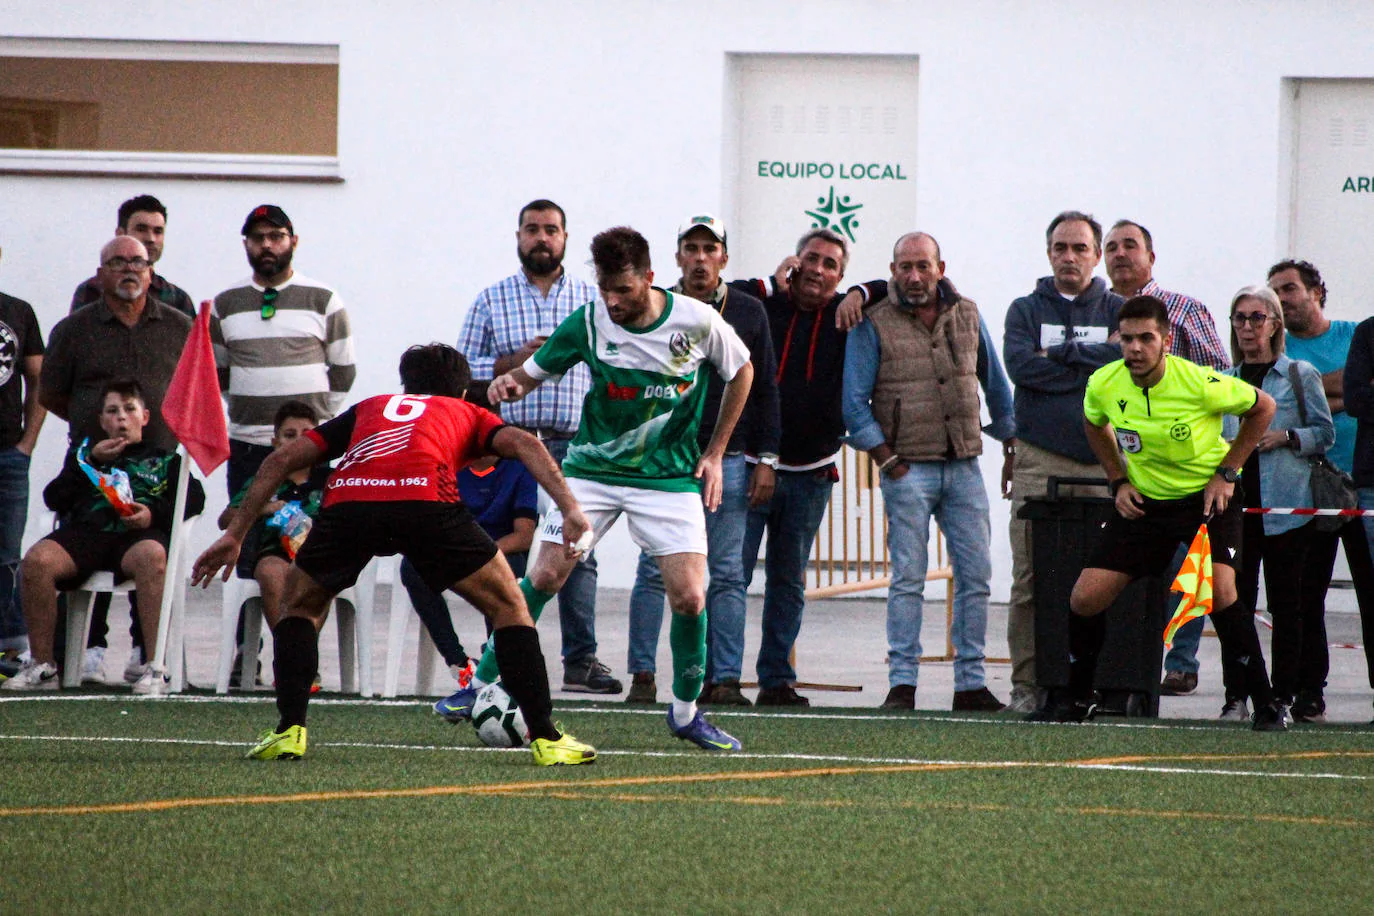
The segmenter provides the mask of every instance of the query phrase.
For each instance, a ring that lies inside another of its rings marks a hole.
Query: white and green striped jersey
[[[667,298],[663,313],[652,326],[637,329],[615,325],[599,297],[573,312],[522,367],[533,378],[539,381],[562,374],[578,363],[587,363],[593,383],[584,400],[580,426],[563,462],[564,475],[613,485],[679,492],[699,490],[699,483],[693,475],[700,456],[698,433],[706,390],[707,363],[725,380],[732,379],[749,358],[749,351],[733,329],[713,308],[695,299],[660,290]]]

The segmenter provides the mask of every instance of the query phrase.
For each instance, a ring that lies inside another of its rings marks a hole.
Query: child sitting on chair
[[[141,390],[134,380],[107,382],[102,391],[101,427],[108,438],[92,445],[87,441],[69,451],[60,474],[43,490],[44,503],[58,515],[59,528],[33,546],[21,563],[21,595],[32,657],[16,675],[0,685],[0,690],[58,690],[59,682],[54,643],[59,588],[76,588],[96,571],[111,571],[118,582],[131,577],[139,594],[138,613],[144,635],[156,641],[164,586],[164,579],[181,456],[143,443],[143,431],[151,417]],[[132,689],[139,694],[164,694],[168,681],[165,669],[149,665]],[[184,517],[198,515],[204,507],[204,492],[198,480],[191,475]]]
[[[266,503],[257,522],[246,537],[237,566],[237,575],[241,578],[252,578],[258,582],[263,608],[263,616],[270,630],[274,630],[281,617],[287,572],[308,531],[310,522],[318,513],[329,472],[327,464],[315,468],[293,472],[278,489],[273,499]],[[279,448],[294,441],[318,424],[318,416],[313,407],[301,401],[291,400],[282,404],[274,418],[273,448]],[[250,477],[219,517],[218,526],[222,530],[228,527],[254,478]],[[241,660],[235,659],[236,672]]]

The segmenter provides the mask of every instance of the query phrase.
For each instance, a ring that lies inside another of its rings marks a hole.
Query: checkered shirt
[[[474,379],[493,379],[495,358],[516,352],[531,338],[550,335],[557,326],[577,309],[597,297],[596,287],[564,272],[551,288],[546,299],[521,271],[489,287],[479,294],[466,316],[456,346],[468,359]],[[590,387],[590,375],[586,365],[577,365],[561,378],[550,378],[522,400],[502,406],[502,416],[507,422],[526,427],[553,430],[571,435],[578,430],[583,400]]]
[[[1174,335],[1171,354],[1201,365],[1221,370],[1226,369],[1232,364],[1218,334],[1213,316],[1202,302],[1186,295],[1162,289],[1157,282],[1152,279],[1137,295],[1152,296],[1164,302],[1167,308],[1168,318]]]

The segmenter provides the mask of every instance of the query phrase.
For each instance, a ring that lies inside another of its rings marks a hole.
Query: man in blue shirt
[[[1320,373],[1336,430],[1335,444],[1327,451],[1327,457],[1345,472],[1352,473],[1358,421],[1345,410],[1344,371],[1356,326],[1355,322],[1328,319],[1323,311],[1328,292],[1317,268],[1307,261],[1286,259],[1269,268],[1268,285],[1279,296],[1284,316],[1287,356],[1312,363]],[[1311,622],[1324,621],[1325,599],[1333,571],[1338,541],[1345,551],[1363,620],[1374,614],[1374,565],[1361,519],[1349,519],[1335,531],[1314,530],[1303,587],[1303,620]],[[1323,692],[1329,668],[1328,642],[1324,626],[1304,626],[1298,692],[1291,710],[1297,721],[1324,721],[1325,706]]]
[[[1015,435],[1011,388],[976,304],[960,295],[947,278],[936,239],[923,232],[903,235],[895,244],[887,298],[868,309],[867,320],[852,329],[845,356],[842,407],[851,445],[868,451],[878,468],[887,517],[892,576],[888,599],[889,691],[883,707],[913,710],[921,648],[920,640],[930,518],[935,516],[948,542],[954,570],[953,640],[956,653],[954,711],[997,711],[1004,707],[985,687],[983,660],[991,572],[989,504],[979,464],[983,431],[1004,442]],[[987,396],[991,425],[980,429],[979,385]]]
[[[526,204],[518,215],[517,249],[521,270],[480,292],[464,320],[456,348],[468,358],[474,380],[492,379],[521,365],[538,349],[557,326],[575,310],[598,296],[593,285],[567,274],[563,265],[567,239],[565,211],[552,200],[540,199]],[[589,553],[574,570],[558,594],[564,668],[563,690],[619,695],[624,687],[596,657],[595,617],[596,563]],[[565,376],[542,385],[527,398],[509,407],[504,419],[538,436],[560,466],[579,427],[582,404],[591,383],[587,368],[579,364]]]

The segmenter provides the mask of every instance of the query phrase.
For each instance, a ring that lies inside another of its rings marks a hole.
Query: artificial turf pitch
[[[949,716],[835,709],[798,713],[712,712],[714,720],[744,740],[743,755],[707,754],[669,736],[662,708],[561,704],[557,715],[569,731],[599,747],[595,766],[540,769],[525,751],[488,751],[468,726],[451,726],[431,714],[428,702],[315,701],[311,707],[309,752],[303,761],[262,763],[241,759],[256,733],[276,722],[271,700],[63,695],[0,701],[0,899],[34,913],[463,912],[603,912],[1354,913],[1374,907],[1374,730],[1306,725],[1278,735],[1213,722],[1110,720],[1082,726],[1026,724],[1004,716]]]

